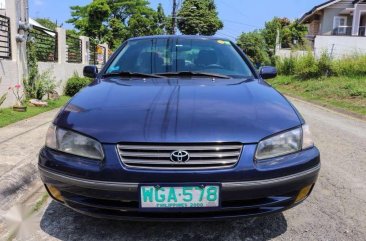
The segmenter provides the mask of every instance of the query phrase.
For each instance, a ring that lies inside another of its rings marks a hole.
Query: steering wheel
[[[224,69],[224,67],[218,64],[211,64],[205,67],[207,69]]]

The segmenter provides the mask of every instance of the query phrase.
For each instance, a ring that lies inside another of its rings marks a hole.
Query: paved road
[[[209,223],[135,223],[100,220],[80,215],[54,202],[49,203],[39,215],[36,234],[33,240],[168,240],[266,240],[270,239],[279,240],[365,240],[366,234],[366,122],[353,119],[314,106],[310,104],[297,101],[293,101],[310,125],[317,145],[321,151],[322,159],[322,168],[319,180],[311,197],[301,205],[284,213],[252,220],[244,219],[232,221]]]
[[[37,163],[39,150],[44,145],[46,132],[52,120],[59,110],[56,109],[19,122],[13,124],[0,129],[0,222],[1,220],[1,214],[17,201],[28,186],[37,176]]]

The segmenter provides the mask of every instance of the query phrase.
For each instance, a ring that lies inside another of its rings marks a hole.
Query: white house
[[[331,0],[319,5],[313,7],[310,11],[305,13],[300,19],[300,23],[308,25],[308,39],[313,42],[314,50],[317,55],[324,51],[327,51],[335,57],[340,57],[351,54],[366,54],[366,0]]]
[[[331,35],[366,36],[366,0],[332,0],[316,6],[308,12],[304,14],[300,20],[300,23],[307,24],[309,27],[309,36],[324,35]]]

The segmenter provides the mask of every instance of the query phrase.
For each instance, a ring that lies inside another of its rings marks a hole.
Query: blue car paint
[[[256,143],[269,135],[300,126],[302,123],[290,104],[275,90],[262,80],[254,80],[245,81],[238,79],[213,81],[209,79],[174,79],[124,80],[116,78],[100,79],[91,86],[87,87],[72,99],[64,111],[59,114],[55,121],[58,127],[72,130],[89,135],[103,143],[136,142],[194,142],[214,142],[218,141],[227,142]]]

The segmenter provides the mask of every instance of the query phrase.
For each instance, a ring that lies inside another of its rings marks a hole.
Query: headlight
[[[303,149],[311,148],[314,144],[312,140],[308,125],[305,125],[301,127],[287,132],[285,132],[269,138],[262,141],[258,144],[257,149],[255,156],[257,160],[267,159],[294,153]]]
[[[101,144],[95,140],[72,131],[66,130],[59,128],[54,125],[51,125],[47,133],[46,142],[46,146],[52,149],[71,154],[88,158],[102,160],[104,157],[104,153]]]

